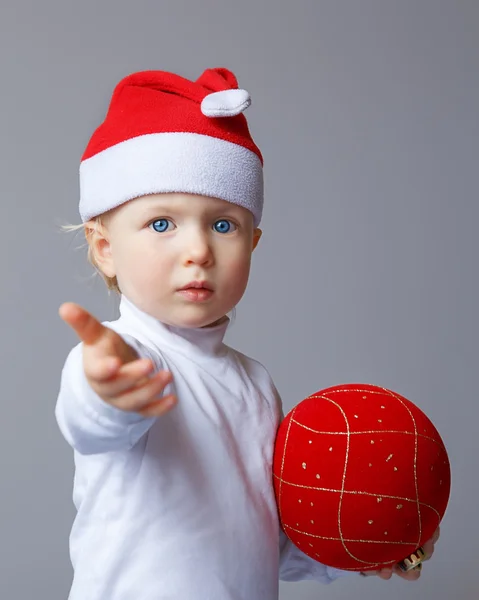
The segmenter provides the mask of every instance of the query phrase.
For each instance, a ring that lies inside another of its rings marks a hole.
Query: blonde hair
[[[87,259],[94,268],[96,273],[104,280],[108,290],[111,290],[121,295],[121,293],[116,276],[112,277],[106,276],[102,271],[95,258],[95,257],[91,242],[91,238],[93,234],[93,229],[89,224],[92,222],[97,223],[101,229],[105,226],[101,214],[87,222],[75,225],[69,224],[61,226],[62,231],[69,232],[75,232],[83,230],[84,232],[86,243],[88,247],[87,255]]]

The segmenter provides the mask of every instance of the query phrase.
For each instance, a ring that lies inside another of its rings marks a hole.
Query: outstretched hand
[[[73,303],[63,303],[59,310],[59,315],[77,334],[83,344],[83,365],[86,378],[90,386],[105,402],[127,412],[136,412],[146,417],[160,416],[172,408],[176,402],[176,395],[161,396],[165,388],[172,380],[171,372],[163,371],[153,374],[154,365],[150,359],[140,359],[135,350],[125,342],[119,334],[102,324],[81,306]]]

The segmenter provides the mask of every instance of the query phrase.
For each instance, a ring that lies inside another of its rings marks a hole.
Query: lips
[[[207,281],[201,280],[203,281],[193,281],[187,284],[178,290],[178,293],[186,300],[190,302],[199,303],[207,302],[213,295],[213,290],[211,285]]]
[[[193,281],[180,288],[179,291],[191,290],[189,289],[196,290],[201,290],[201,289],[209,291],[213,291],[211,285],[207,283],[209,282],[203,281]]]

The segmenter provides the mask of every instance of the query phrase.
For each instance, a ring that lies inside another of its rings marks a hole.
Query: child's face
[[[172,193],[143,196],[128,202],[106,215],[104,239],[96,244],[100,267],[107,276],[116,276],[122,293],[140,309],[165,323],[181,327],[202,327],[212,324],[229,312],[243,296],[249,276],[251,255],[261,235],[261,231],[253,227],[253,216],[247,209],[219,199],[189,194]],[[203,283],[213,291],[178,291],[185,286],[194,281]]]

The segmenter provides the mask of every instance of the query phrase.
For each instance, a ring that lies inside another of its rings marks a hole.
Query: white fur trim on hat
[[[209,136],[191,133],[160,133],[139,136],[117,144],[82,162],[80,166],[80,215],[84,222],[139,196],[156,193],[179,192],[204,195],[219,198],[246,208],[253,213],[256,227],[261,220],[263,204],[263,169],[260,159],[255,153],[240,145]]]

